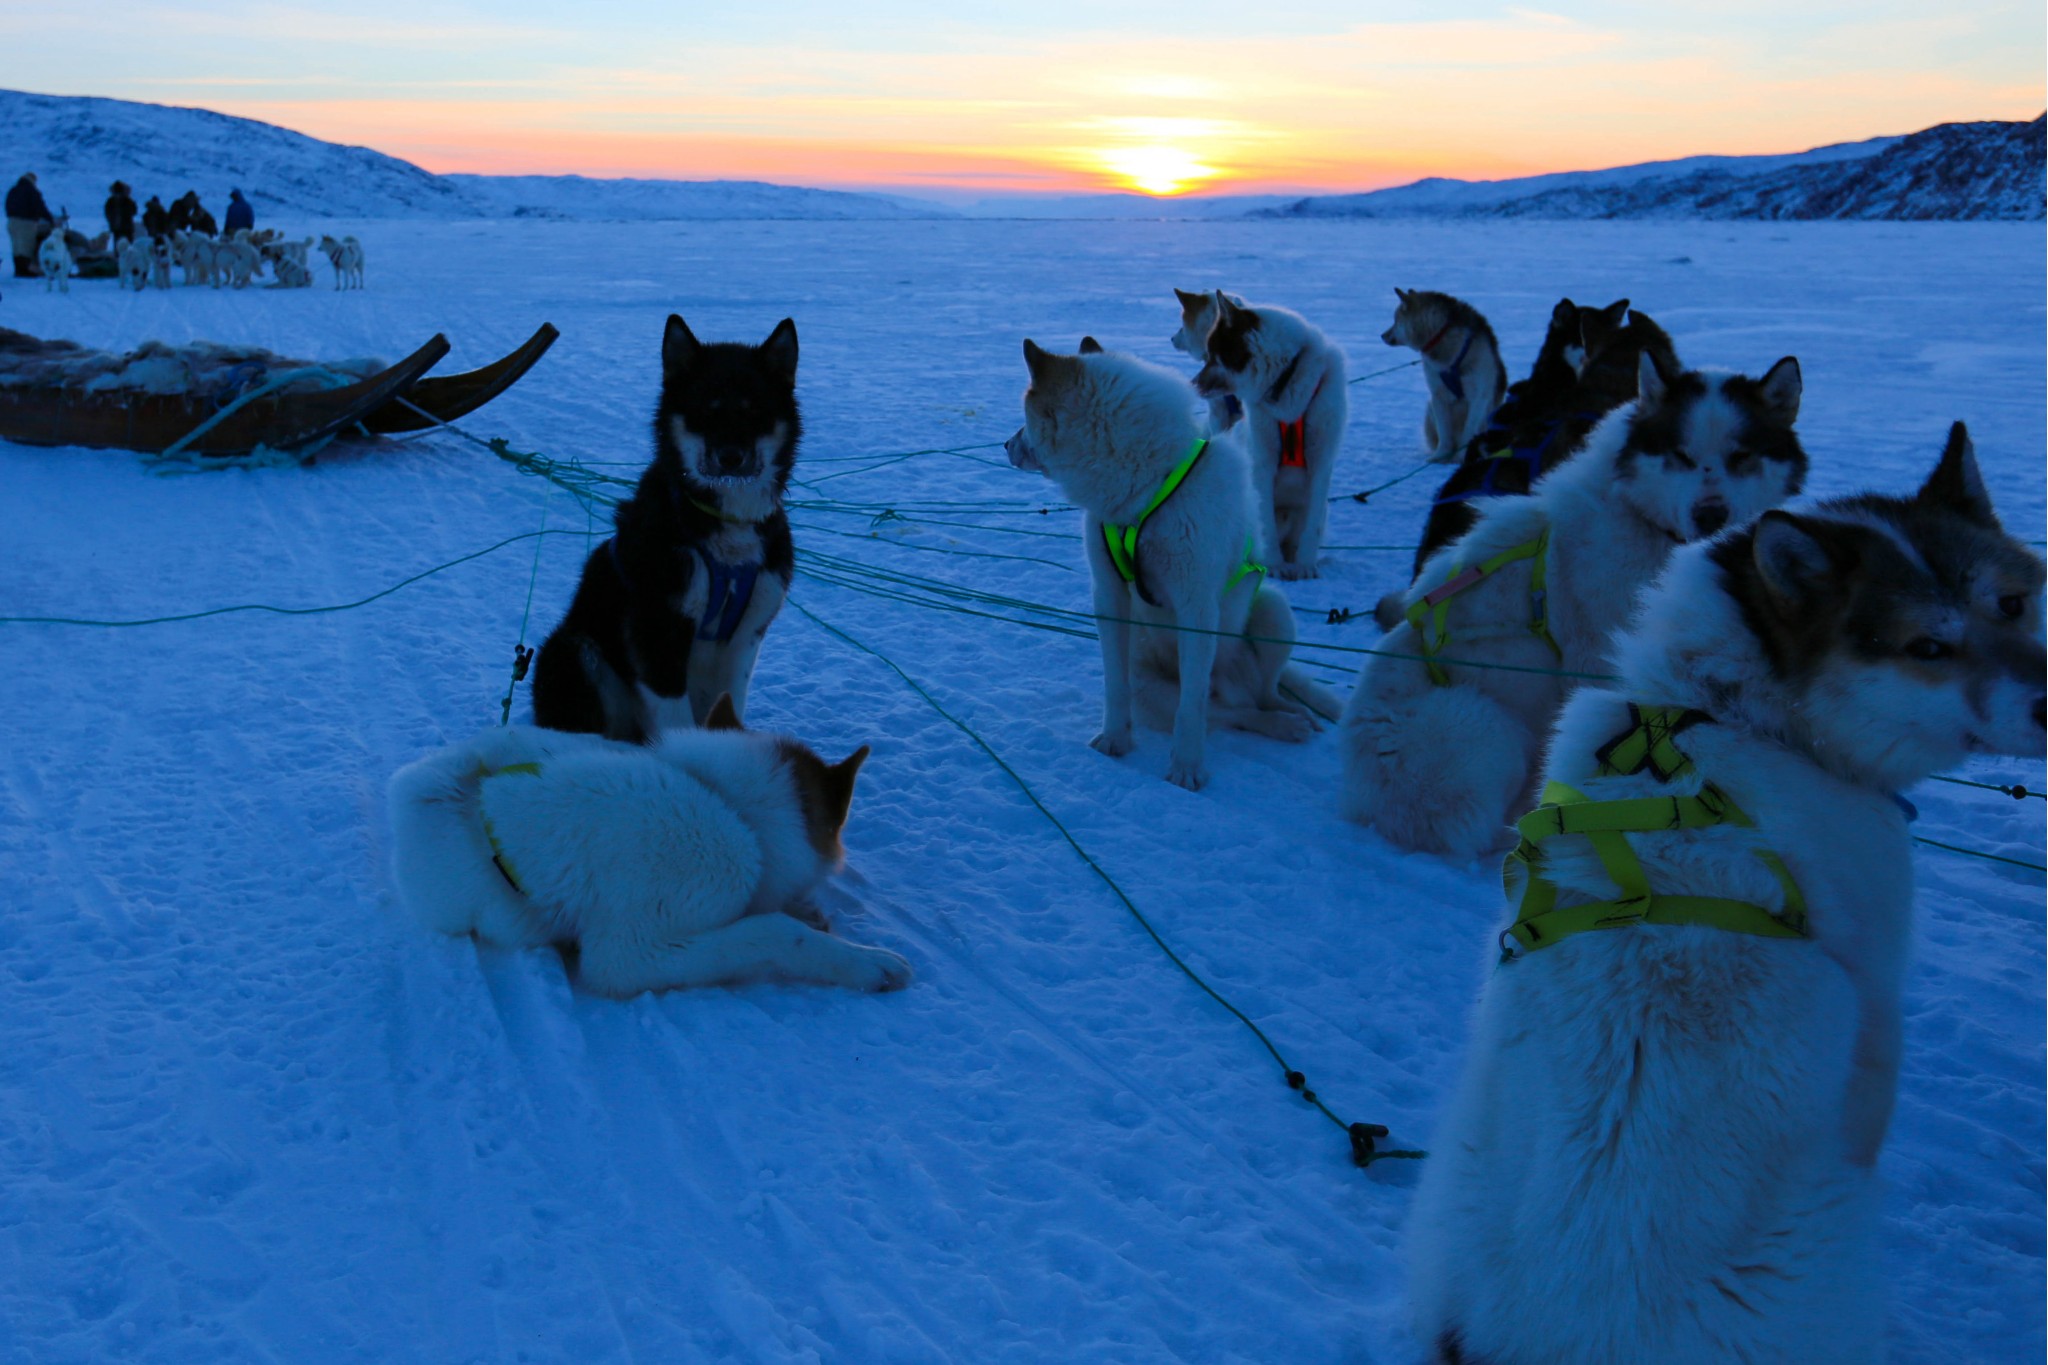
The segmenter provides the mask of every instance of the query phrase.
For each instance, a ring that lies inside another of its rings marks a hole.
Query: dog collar
[[[1425,356],[1445,337],[1455,324],[1455,321],[1448,321],[1440,328],[1438,332],[1419,348],[1419,352]]]
[[[686,505],[725,523],[739,525],[757,526],[761,524],[760,520],[737,517],[729,514],[715,504],[703,500],[685,492],[679,480],[671,485],[672,501],[679,510]]]

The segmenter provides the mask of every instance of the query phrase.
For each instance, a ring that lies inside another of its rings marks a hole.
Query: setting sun
[[[1101,164],[1122,182],[1147,194],[1166,197],[1177,194],[1217,175],[1217,169],[1205,164],[1183,148],[1162,144],[1109,149],[1101,154]]]
[[[1177,194],[1217,174],[1217,169],[1194,160],[1194,153],[1183,147],[1155,143],[1142,147],[1113,147],[1102,153],[1102,164],[1124,184],[1148,194]]]

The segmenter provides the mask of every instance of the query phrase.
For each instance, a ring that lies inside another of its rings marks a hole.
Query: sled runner
[[[381,369],[374,362],[342,361],[324,365],[286,359],[264,351],[199,344],[178,349],[152,343],[124,356],[101,354],[67,341],[46,341],[0,328],[0,439],[29,445],[116,448],[156,454],[174,449],[193,456],[236,457],[261,449],[296,451],[353,428],[376,436],[415,431],[474,411],[521,378],[560,335],[545,323],[520,349],[478,370],[436,379],[422,377],[449,352],[449,342],[440,333],[401,362]],[[397,400],[402,397],[434,416],[429,417]]]
[[[397,434],[426,429],[439,421],[450,421],[474,411],[516,383],[546,353],[560,334],[551,323],[544,323],[521,347],[494,363],[469,372],[442,377],[422,379],[401,395],[406,402],[391,401],[370,413],[362,422],[368,432],[379,435]],[[413,410],[417,407],[433,414],[431,418]]]

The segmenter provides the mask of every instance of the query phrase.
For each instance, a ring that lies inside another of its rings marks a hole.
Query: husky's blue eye
[[[1954,648],[1946,642],[1930,637],[1919,637],[1905,644],[1903,652],[1913,658],[1924,661],[1936,661],[1949,658],[1955,653]]]
[[[2025,608],[2025,600],[2021,595],[2002,595],[1998,600],[1998,606],[2002,615],[2009,619],[2016,619],[2023,615]]]

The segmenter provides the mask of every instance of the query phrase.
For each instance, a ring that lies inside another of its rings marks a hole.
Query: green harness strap
[[[1140,533],[1145,522],[1177,489],[1209,447],[1208,438],[1197,438],[1183,458],[1169,474],[1134,521],[1127,524],[1103,523],[1101,529],[1106,550],[1121,579],[1128,584],[1138,584],[1137,547]],[[1247,536],[1243,561],[1225,584],[1226,593],[1251,573],[1263,575],[1268,571],[1256,558],[1256,538]]]
[[[1415,630],[1431,681],[1438,686],[1450,684],[1448,669],[1435,658],[1451,639],[1447,627],[1450,599],[1488,577],[1506,565],[1524,559],[1532,560],[1529,628],[1562,662],[1562,651],[1549,630],[1547,608],[1547,553],[1549,532],[1547,528],[1534,539],[1502,551],[1473,568],[1461,569],[1455,566],[1446,581],[1417,600],[1406,612],[1406,619]]]
[[[1727,898],[1657,894],[1624,834],[1696,829],[1727,824],[1754,828],[1754,821],[1711,783],[1694,796],[1659,796],[1594,802],[1566,784],[1549,782],[1540,805],[1515,824],[1521,840],[1502,866],[1508,898],[1514,899],[1518,877],[1522,884],[1516,921],[1502,935],[1503,962],[1584,931],[1640,924],[1696,924],[1764,937],[1805,938],[1809,933],[1805,900],[1783,859],[1768,849],[1756,854],[1784,888],[1785,910],[1776,914],[1760,906]],[[1692,763],[1670,740],[1679,730],[1711,718],[1679,708],[1646,708],[1629,703],[1634,726],[1599,751],[1605,773],[1624,776],[1650,768],[1661,781],[1692,771]],[[1543,875],[1542,843],[1566,834],[1586,837],[1621,894],[1617,899],[1558,907],[1558,887]]]
[[[525,889],[504,851],[490,818],[479,802],[479,812],[484,833],[493,850],[493,860],[501,874],[516,891],[525,894]],[[512,764],[498,769],[484,768],[479,775],[479,783],[498,777],[512,775],[540,777],[542,770],[538,761]]]

